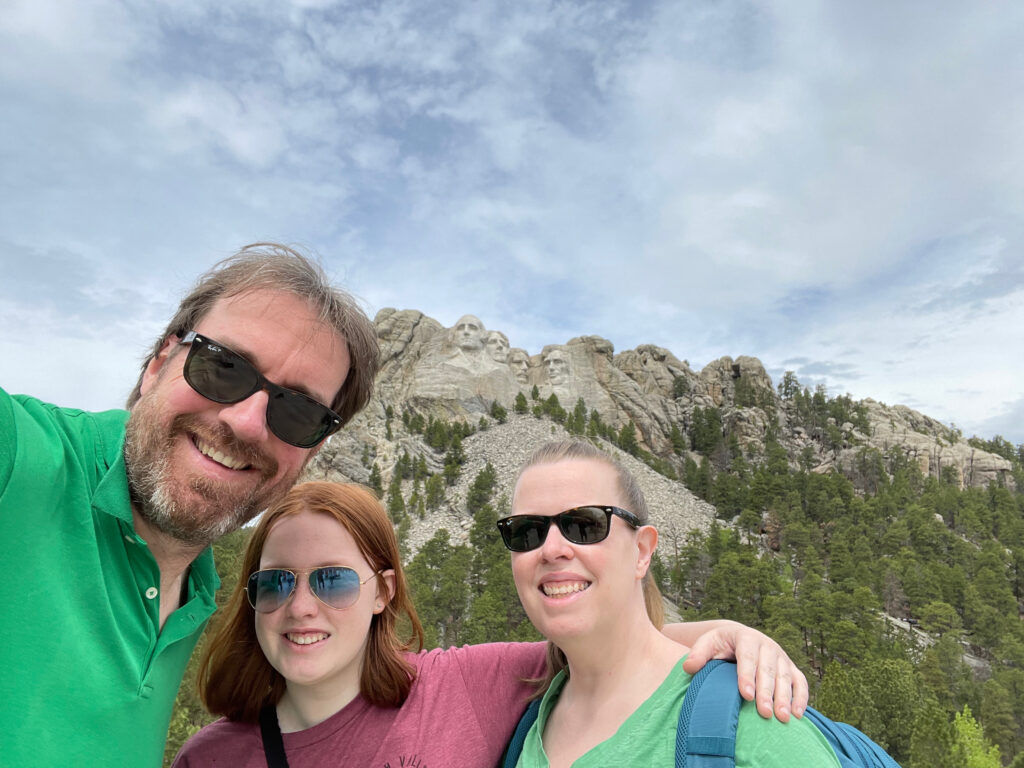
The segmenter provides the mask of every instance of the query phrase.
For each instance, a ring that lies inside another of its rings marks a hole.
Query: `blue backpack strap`
[[[686,692],[680,712],[676,743],[676,768],[735,768],[735,744],[741,701],[735,663],[712,660],[707,663],[693,678]]]
[[[542,700],[538,698],[531,702],[520,720],[508,745],[502,763],[502,768],[514,768],[524,747],[526,735],[537,718]]]
[[[835,752],[843,768],[899,768],[899,764],[877,744],[862,732],[849,724],[833,721],[812,708],[808,707],[804,716],[810,720],[827,739]]]

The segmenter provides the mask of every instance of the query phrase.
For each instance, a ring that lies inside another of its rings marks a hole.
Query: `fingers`
[[[774,710],[775,716],[782,722],[789,722],[792,693],[791,676],[788,672],[769,668],[763,666],[758,668],[757,691],[757,706],[759,714],[763,717],[770,718]]]
[[[702,635],[694,642],[688,654],[683,666],[684,671],[692,675],[698,671],[712,658],[714,658],[717,651],[717,644],[715,638],[717,630],[713,630]]]
[[[748,700],[754,700],[758,712],[762,717],[769,718],[773,715],[782,722],[788,722],[792,713],[801,718],[807,706],[808,688],[806,678],[776,642],[767,640],[748,654],[744,650],[737,654],[737,669],[741,695]]]
[[[794,664],[790,661],[791,671],[791,685],[792,695],[791,708],[792,714],[798,718],[802,717],[808,704],[809,694],[809,689],[806,677],[802,671]]]
[[[776,681],[778,677],[778,666],[781,650],[773,643],[765,643],[760,646],[755,669],[750,668],[749,678],[755,682],[756,694],[754,698],[758,712],[763,718],[771,718],[773,713],[773,705],[775,713],[781,713],[778,718],[784,722],[789,718],[790,689],[783,686],[777,686]],[[754,662],[750,661],[752,668]]]
[[[774,716],[782,722],[788,722],[791,714],[801,718],[806,709],[808,698],[808,687],[806,677],[792,661],[779,644],[758,631],[732,622],[724,626],[704,633],[693,644],[683,668],[688,674],[694,674],[712,658],[736,659],[739,692],[745,700],[754,701],[759,714],[766,719]]]
[[[736,656],[737,674],[740,693],[743,698],[748,701],[755,700],[755,675],[759,678],[763,673],[761,667],[764,662],[759,662],[756,652],[759,647],[740,646],[737,650]],[[771,710],[769,702],[769,717]]]

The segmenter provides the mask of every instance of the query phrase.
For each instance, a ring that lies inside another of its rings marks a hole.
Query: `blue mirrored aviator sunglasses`
[[[496,522],[506,548],[514,552],[526,552],[538,548],[545,541],[550,523],[555,522],[564,539],[579,545],[596,544],[606,539],[610,531],[612,514],[620,517],[635,530],[644,524],[632,513],[615,506],[588,505],[571,509],[552,516],[534,515],[512,515]]]
[[[282,387],[268,380],[244,357],[221,344],[194,331],[190,331],[179,340],[182,345],[191,345],[184,366],[184,378],[193,389],[204,397],[217,403],[232,404],[240,402],[262,389],[268,393],[266,416],[267,424],[272,433],[285,442],[301,448],[312,448],[341,427],[341,417],[331,409],[303,393]]]
[[[270,613],[285,605],[294,593],[298,583],[299,575],[308,574],[310,590],[319,601],[331,608],[342,609],[349,607],[357,601],[362,586],[381,572],[377,571],[361,582],[358,574],[354,569],[344,566],[327,566],[304,570],[276,569],[259,570],[250,575],[246,587],[247,600],[256,612]]]

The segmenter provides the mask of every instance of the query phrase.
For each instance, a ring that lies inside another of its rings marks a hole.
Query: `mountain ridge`
[[[737,454],[754,464],[767,460],[768,447],[776,443],[784,449],[787,464],[821,474],[835,469],[867,488],[875,475],[905,461],[918,465],[923,476],[945,476],[961,486],[1014,485],[1012,462],[968,443],[956,430],[910,408],[807,390],[788,371],[776,386],[760,361],[752,356],[720,357],[696,371],[668,350],[648,343],[616,354],[612,342],[595,335],[574,337],[564,344],[550,344],[535,356],[510,346],[504,332],[488,330],[476,316],[465,315],[450,329],[419,311],[387,308],[377,313],[375,323],[382,352],[382,364],[370,405],[329,441],[309,469],[309,475],[389,487],[404,456],[433,473],[443,473],[447,456],[425,441],[422,430],[430,423],[465,425],[459,436],[465,463],[430,515],[411,515],[406,537],[412,553],[438,528],[447,527],[456,541],[463,541],[471,521],[464,512],[470,481],[488,462],[496,469],[498,495],[510,496],[513,477],[534,446],[545,439],[570,436],[569,414],[582,399],[588,422],[596,418],[605,431],[589,435],[620,456],[638,476],[651,501],[652,515],[665,535],[679,536],[690,528],[704,529],[716,515],[715,506],[701,500],[682,482],[698,463],[708,461],[713,472],[723,471]],[[398,489],[416,506],[425,496],[425,488],[411,481],[406,467]],[[635,427],[635,450],[620,450],[618,437]],[[525,413],[515,414],[516,399],[526,406]]]

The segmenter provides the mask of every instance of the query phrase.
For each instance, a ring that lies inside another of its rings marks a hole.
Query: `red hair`
[[[317,481],[298,484],[264,514],[251,535],[243,560],[240,577],[204,651],[198,674],[198,692],[208,712],[233,720],[256,723],[262,707],[278,703],[285,690],[285,679],[269,664],[258,643],[255,630],[255,614],[246,597],[245,588],[249,575],[257,569],[269,532],[278,520],[307,511],[332,516],[349,532],[373,571],[394,570],[395,594],[372,620],[360,680],[360,693],[375,706],[399,707],[408,695],[415,673],[403,657],[403,651],[422,649],[424,633],[412,603],[402,567],[394,529],[383,507],[370,489],[357,485]],[[409,638],[401,639],[396,625],[403,614],[409,619]]]

